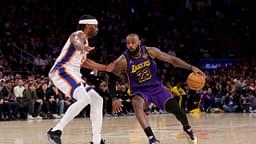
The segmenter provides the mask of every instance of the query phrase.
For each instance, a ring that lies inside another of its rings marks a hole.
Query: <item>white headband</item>
[[[96,24],[97,26],[98,22],[96,19],[85,19],[83,20],[79,20],[79,24]]]

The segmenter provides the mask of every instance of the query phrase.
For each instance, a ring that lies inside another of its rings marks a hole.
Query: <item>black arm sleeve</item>
[[[118,79],[118,77],[112,73],[109,73],[109,76],[108,87],[110,95],[110,96],[113,98],[111,99],[116,98],[117,94],[116,96],[116,82]]]

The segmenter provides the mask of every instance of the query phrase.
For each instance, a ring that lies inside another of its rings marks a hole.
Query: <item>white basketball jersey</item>
[[[56,60],[50,72],[55,71],[62,67],[68,68],[68,69],[73,71],[81,73],[80,72],[81,66],[86,59],[87,57],[88,52],[84,50],[78,50],[71,44],[70,37],[69,38],[63,48],[59,56]]]

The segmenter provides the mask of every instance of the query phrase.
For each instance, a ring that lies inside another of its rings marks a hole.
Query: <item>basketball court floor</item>
[[[199,144],[256,144],[256,114],[228,114],[220,113],[218,114],[190,114],[189,118],[192,126],[199,139]],[[22,121],[0,122],[0,144],[48,144],[46,140],[45,134],[48,129],[56,124],[57,120],[44,120],[40,121]],[[125,116],[123,117],[108,117],[104,118],[104,126],[103,130],[105,139],[107,140],[107,144],[147,144],[148,142],[142,130],[136,120],[134,116]],[[159,115],[151,115],[151,123],[152,127],[162,144],[187,144],[185,137],[180,126],[174,116],[170,114],[163,114]],[[80,119],[82,118],[73,120],[66,128],[63,135],[63,144],[89,144],[91,134],[90,121],[88,118]]]

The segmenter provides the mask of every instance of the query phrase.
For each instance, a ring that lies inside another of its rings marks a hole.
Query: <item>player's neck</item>
[[[85,36],[85,40],[88,40],[89,36],[88,33],[88,29],[85,29],[83,32]]]
[[[89,43],[88,38],[85,38],[84,43],[85,45],[89,46]]]
[[[141,57],[141,50],[139,46],[138,50],[139,48],[138,52],[130,56],[132,56],[132,58],[137,58]]]

